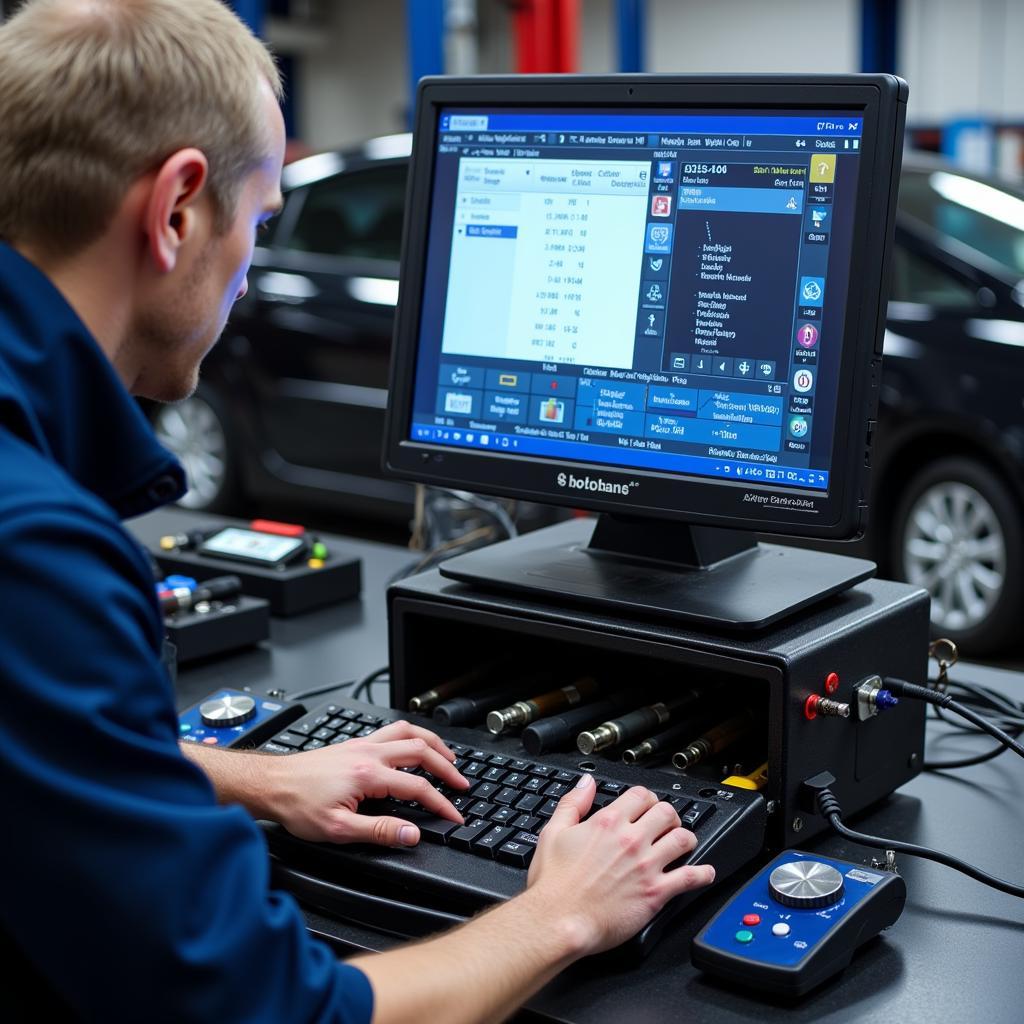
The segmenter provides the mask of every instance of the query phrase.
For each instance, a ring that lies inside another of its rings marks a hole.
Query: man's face
[[[177,401],[191,394],[197,386],[200,363],[220,337],[233,304],[247,292],[247,275],[258,230],[281,208],[280,180],[285,148],[285,130],[282,116],[270,88],[261,82],[261,94],[266,110],[269,143],[267,156],[245,180],[241,188],[233,220],[228,230],[218,235],[212,229],[212,210],[207,210],[202,236],[186,251],[160,299],[150,304],[137,318],[133,342],[143,350],[145,369],[133,390],[140,395],[162,401]]]

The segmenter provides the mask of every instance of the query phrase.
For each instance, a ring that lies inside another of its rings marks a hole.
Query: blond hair
[[[231,222],[242,181],[268,150],[269,138],[257,88],[261,76],[279,98],[282,90],[276,64],[266,48],[220,0],[29,0],[0,30],[0,238],[13,243],[25,242],[68,255],[103,235],[131,184],[182,147],[197,147],[209,162],[208,188],[220,230]]]

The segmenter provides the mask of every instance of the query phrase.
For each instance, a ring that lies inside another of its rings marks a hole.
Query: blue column
[[[640,72],[644,70],[645,8],[645,0],[617,0],[619,72]]]
[[[861,0],[861,72],[895,72],[897,61],[897,40],[899,5],[899,0]]]
[[[409,121],[411,126],[414,113],[417,82],[424,76],[444,73],[444,30],[445,8],[444,0],[407,0],[407,25],[410,93],[409,98]]]

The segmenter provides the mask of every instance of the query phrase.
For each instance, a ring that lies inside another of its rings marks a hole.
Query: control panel
[[[179,739],[185,742],[224,747],[255,747],[306,712],[304,706],[298,703],[287,703],[232,689],[224,689],[211,694],[179,714]]]
[[[694,939],[691,957],[696,967],[740,985],[781,995],[802,995],[848,965],[858,947],[899,918],[907,897],[904,880],[895,873],[819,855],[790,850],[775,858],[745,886],[716,915]]]

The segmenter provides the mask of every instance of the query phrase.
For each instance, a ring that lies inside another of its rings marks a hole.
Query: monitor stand
[[[853,557],[755,541],[754,535],[740,531],[653,520],[632,520],[604,514],[596,520],[581,517],[447,560],[439,566],[442,576],[482,588],[528,592],[569,603],[601,606],[617,614],[657,616],[721,629],[752,630],[767,626],[873,576],[875,563]]]

